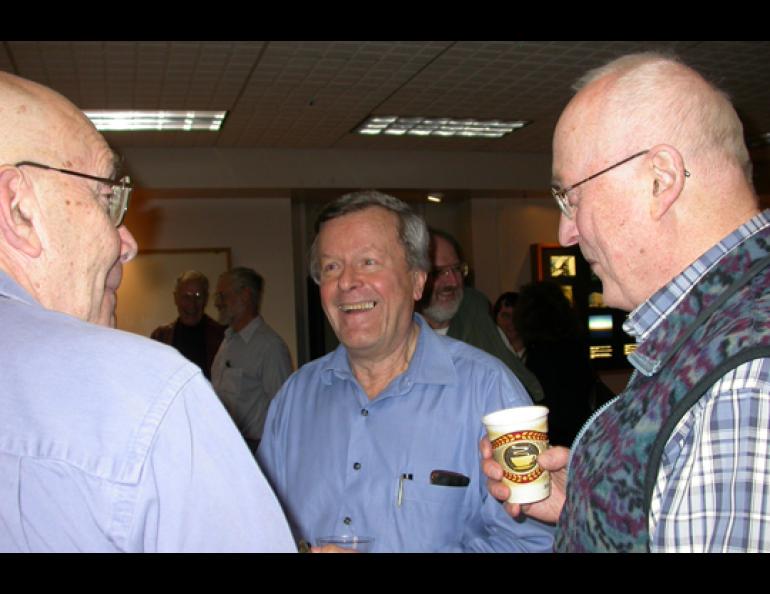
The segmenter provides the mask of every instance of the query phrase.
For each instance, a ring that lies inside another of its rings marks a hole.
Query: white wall
[[[262,305],[262,314],[267,321],[286,341],[296,366],[297,357],[291,203],[289,198],[232,198],[156,199],[148,198],[132,204],[125,222],[138,241],[140,249],[181,249],[230,247],[232,256],[232,266],[246,266],[256,269],[265,279],[265,292]],[[217,279],[210,278],[212,294]],[[169,301],[173,298],[169,287]]]

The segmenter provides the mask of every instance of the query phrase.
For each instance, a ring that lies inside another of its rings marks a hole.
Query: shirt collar
[[[232,338],[233,335],[239,335],[245,342],[249,342],[254,334],[262,324],[264,322],[259,314],[240,330],[236,332],[229,325],[225,332],[226,338]]]
[[[437,335],[420,314],[414,313],[413,320],[418,324],[420,331],[414,353],[406,371],[396,378],[391,385],[396,387],[397,393],[403,394],[409,391],[414,384],[427,384],[450,385],[455,384],[458,380],[454,365],[450,355],[444,343],[444,338]],[[350,366],[347,350],[341,343],[335,350],[324,366],[322,376],[324,381],[328,386],[335,379],[351,380],[356,381]]]
[[[40,306],[39,302],[8,274],[4,271],[0,270],[0,296],[16,299],[25,303],[32,305]]]
[[[644,375],[651,376],[657,372],[662,362],[659,356],[651,356],[641,347],[644,342],[676,308],[705,274],[709,272],[715,265],[731,251],[770,224],[770,209],[761,212],[735,230],[711,248],[647,300],[630,313],[623,325],[624,331],[636,339],[640,347],[628,356],[629,362]]]

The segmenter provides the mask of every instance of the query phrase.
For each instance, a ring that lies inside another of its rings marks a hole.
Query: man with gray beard
[[[474,288],[463,286],[470,267],[463,260],[461,247],[455,238],[445,232],[430,228],[430,253],[432,268],[419,310],[436,333],[449,336],[467,343],[492,355],[504,362],[523,384],[534,402],[542,400],[544,393],[537,379],[505,345],[490,314],[490,302],[484,294]]]

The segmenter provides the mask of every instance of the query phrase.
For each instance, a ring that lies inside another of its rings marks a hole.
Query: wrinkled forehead
[[[394,242],[400,245],[399,234],[399,220],[396,214],[382,207],[374,205],[339,216],[326,222],[319,228],[318,240],[324,251],[351,248],[352,244],[362,240],[371,245],[388,245]],[[350,232],[364,229],[364,233],[352,233]]]
[[[601,117],[597,116],[596,109],[590,103],[583,101],[576,101],[577,97],[565,109],[558,122],[554,133],[553,144],[553,172],[554,180],[572,184],[575,180],[570,178],[577,173],[590,169],[590,161],[597,158],[603,151],[599,148],[609,141]],[[561,179],[566,175],[568,179]]]

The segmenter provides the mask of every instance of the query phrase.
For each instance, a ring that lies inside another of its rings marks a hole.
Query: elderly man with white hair
[[[637,339],[638,349],[628,357],[636,370],[624,392],[602,409],[577,437],[571,449],[553,448],[539,457],[539,464],[553,471],[554,485],[550,499],[524,507],[525,514],[558,523],[556,551],[769,551],[770,543],[770,345],[770,212],[760,212],[740,121],[728,98],[682,62],[655,53],[625,56],[585,75],[556,126],[553,147],[553,193],[562,211],[558,238],[566,246],[577,244],[603,285],[605,303],[631,312],[623,328]],[[500,482],[501,468],[490,459],[489,442],[482,440],[485,473],[490,477],[489,489],[502,500],[509,490]],[[510,514],[521,514],[520,506],[507,505]]]
[[[88,119],[64,97],[38,84],[0,72],[0,349],[3,354],[0,364],[0,552],[35,552],[290,551],[294,549],[286,521],[264,478],[200,369],[171,348],[152,340],[103,326],[114,324],[115,292],[120,282],[123,264],[135,257],[137,245],[123,223],[131,188],[128,178],[115,180],[115,155]]]

